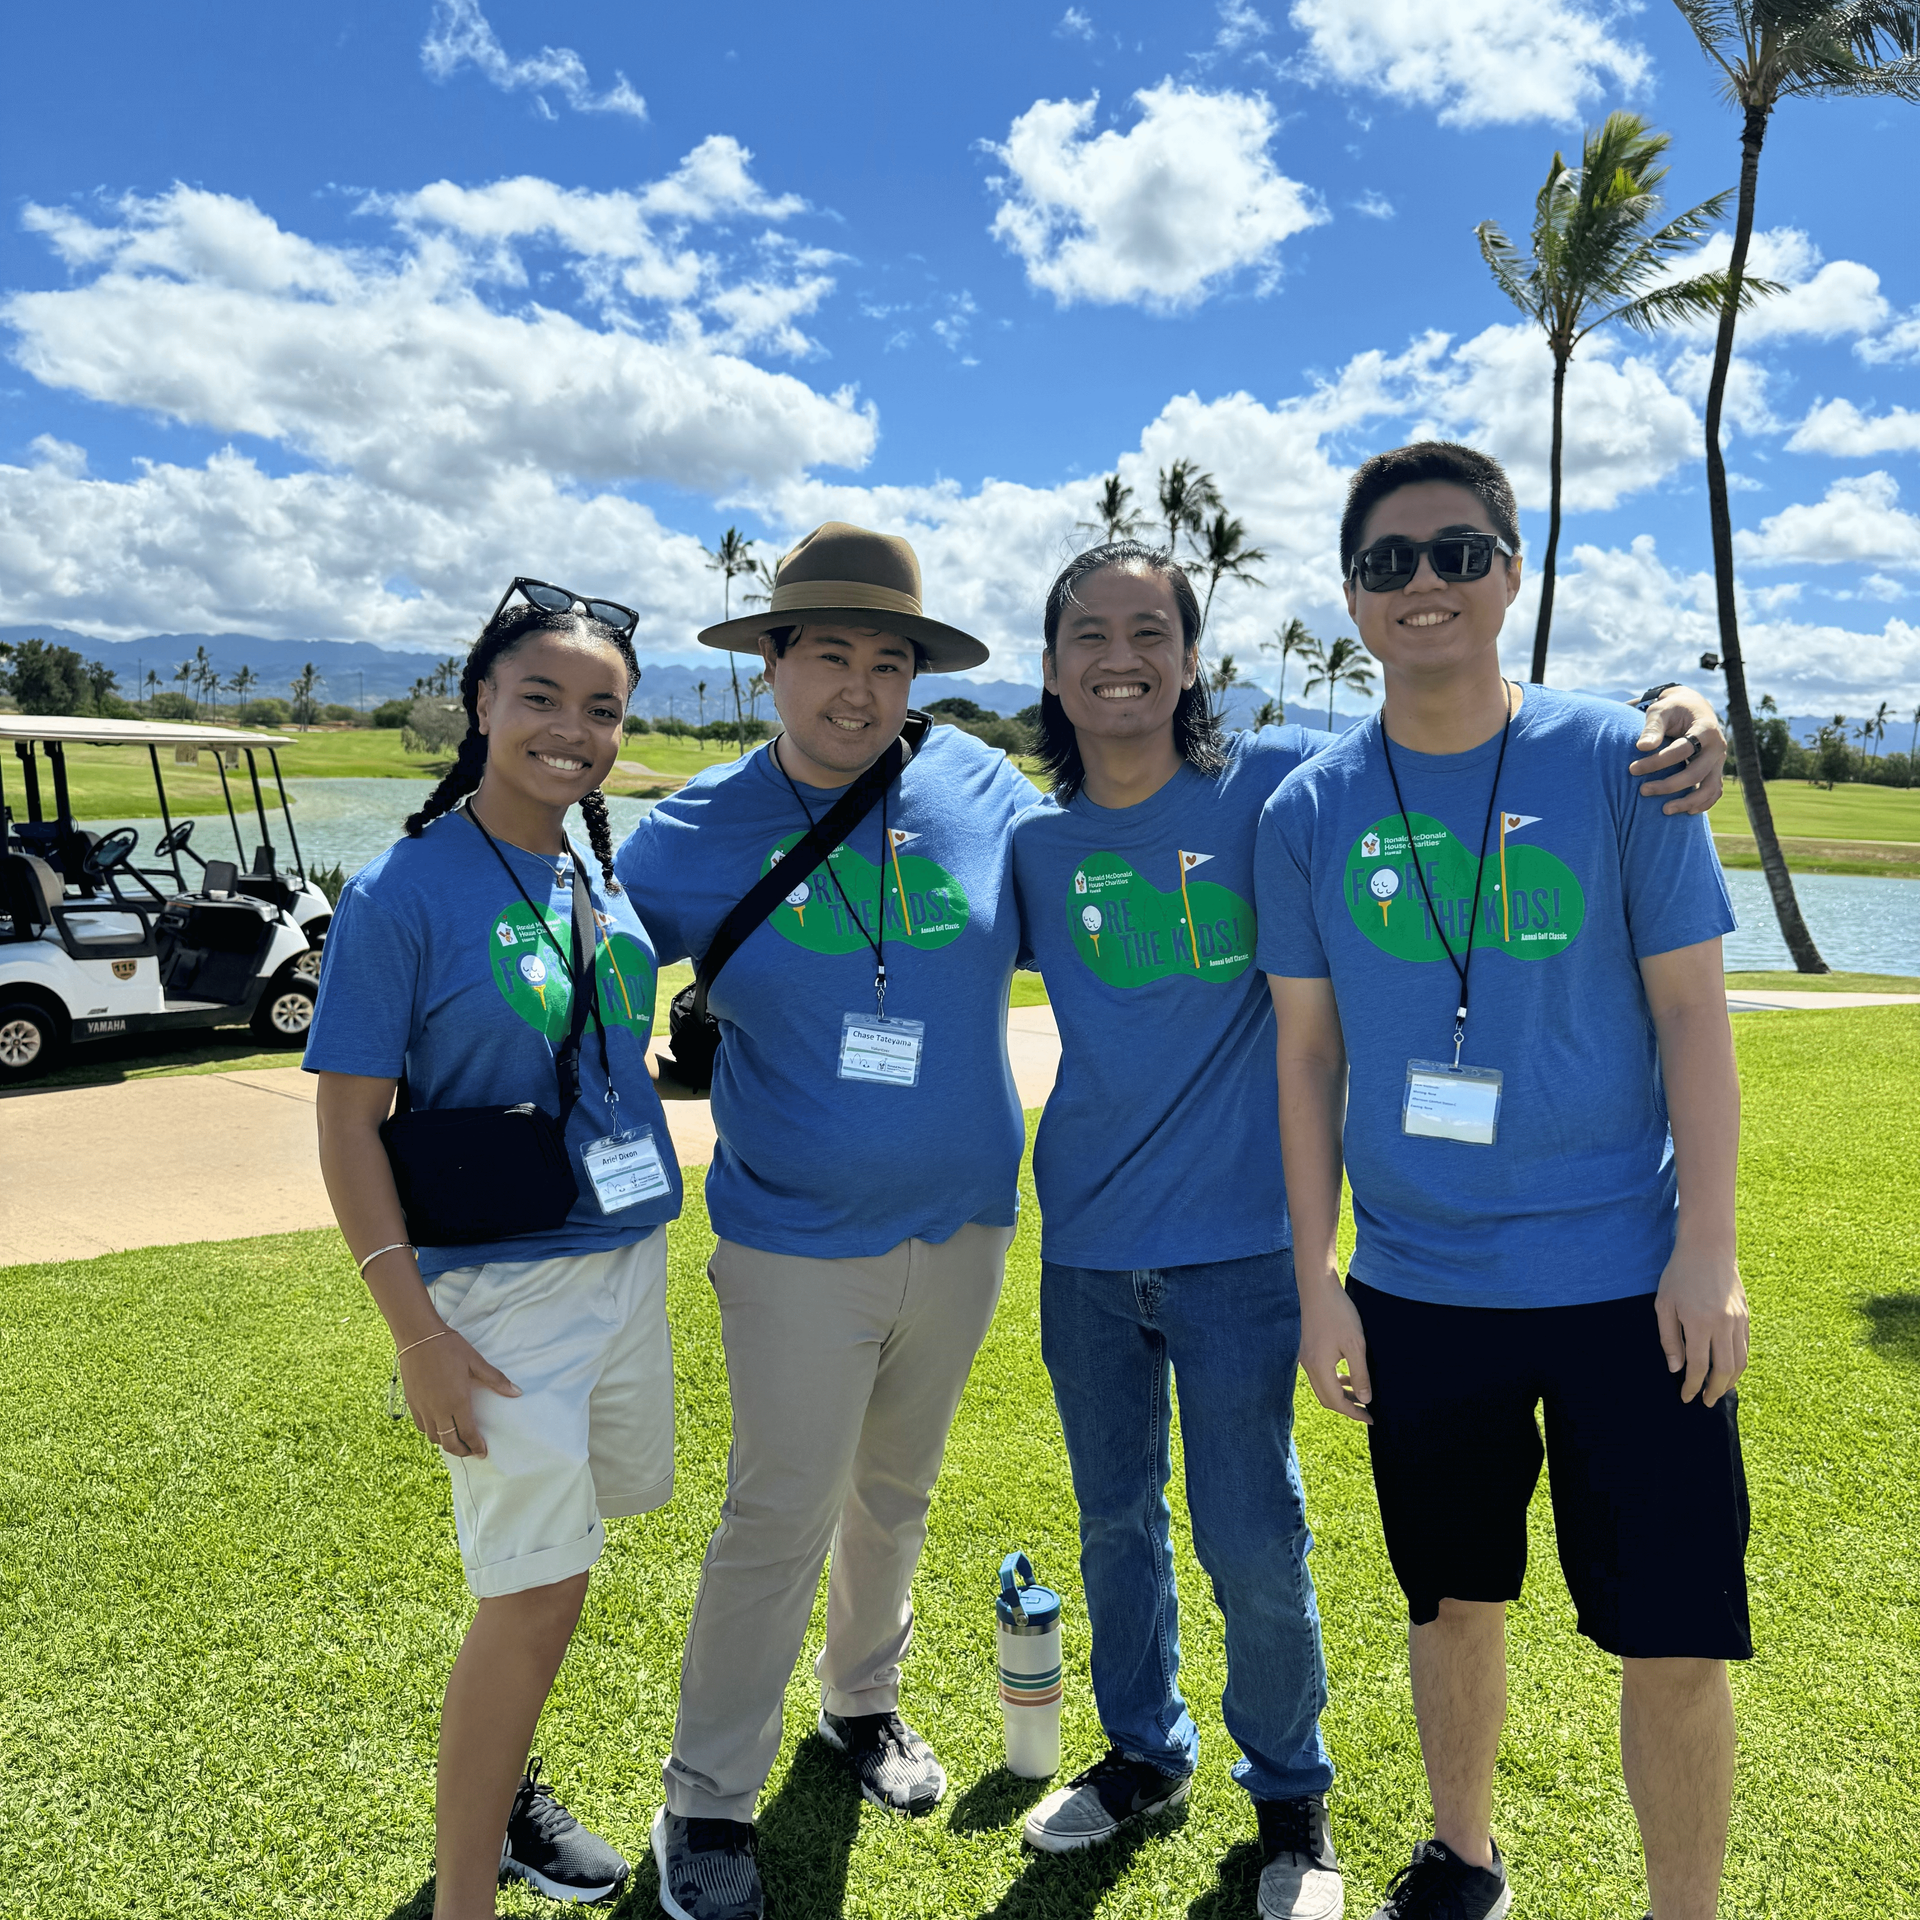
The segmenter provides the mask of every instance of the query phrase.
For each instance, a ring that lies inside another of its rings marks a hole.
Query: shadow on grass
[[[0,1097],[22,1097],[77,1087],[124,1083],[137,1078],[151,1078],[198,1070],[229,1070],[300,1065],[300,1050],[264,1050],[245,1025],[230,1029],[187,1029],[155,1032],[114,1040],[86,1043],[67,1052],[60,1065],[40,1078],[8,1086]]]
[[[404,1899],[392,1909],[386,1920],[432,1920],[435,1891],[435,1879],[430,1875],[414,1893]]]
[[[1871,1296],[1862,1301],[1860,1310],[1867,1323],[1867,1341],[1878,1352],[1893,1360],[1910,1364],[1920,1364],[1920,1292]]]
[[[816,1735],[799,1743],[784,1783],[757,1817],[757,1856],[766,1887],[768,1920],[827,1920],[843,1912],[849,1856],[857,1836],[862,1795],[845,1761]]]
[[[1053,1781],[1019,1776],[1002,1765],[983,1775],[956,1799],[947,1822],[951,1831],[963,1834],[986,1832],[1011,1826],[1051,1789]]]
[[[1258,1912],[1258,1887],[1262,1864],[1261,1849],[1257,1843],[1244,1843],[1230,1849],[1218,1865],[1216,1885],[1187,1908],[1187,1920],[1254,1920]]]
[[[1141,1847],[1179,1825],[1179,1817],[1131,1826],[1108,1843],[1066,1854],[1034,1853],[1025,1869],[981,1920],[1088,1920],[1124,1873]]]

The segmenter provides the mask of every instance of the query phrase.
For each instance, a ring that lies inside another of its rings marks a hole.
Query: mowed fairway
[[[0,1908],[20,1920],[273,1914],[426,1920],[437,1696],[470,1607],[453,1548],[444,1477],[410,1427],[384,1416],[389,1345],[334,1234],[318,1233],[0,1271],[0,1729]],[[1747,1094],[1743,1253],[1758,1331],[1742,1407],[1756,1524],[1750,1564],[1759,1659],[1736,1674],[1744,1737],[1725,1915],[1870,1920],[1920,1909],[1920,1613],[1920,1169],[1909,1105],[1920,1076],[1920,1009],[1742,1016],[1736,1024]],[[1250,1807],[1227,1782],[1219,1625],[1178,1514],[1189,1690],[1207,1748],[1186,1822],[1067,1860],[1022,1854],[1018,1820],[1041,1789],[1000,1772],[991,1597],[1000,1554],[1020,1545],[1065,1593],[1069,1766],[1097,1757],[1068,1475],[1037,1347],[1038,1233],[1028,1212],[998,1319],[965,1401],[933,1514],[904,1705],[942,1752],[954,1791],[930,1820],[898,1824],[864,1805],[810,1730],[820,1613],[788,1697],[788,1733],[760,1822],[772,1914],[795,1920],[833,1916],[1251,1916],[1257,1867]],[[696,1201],[672,1236],[672,1301],[679,1365],[680,1491],[663,1514],[617,1524],[538,1743],[567,1800],[640,1863],[620,1913],[651,1915],[655,1884],[645,1840],[673,1715],[679,1645],[722,1486],[728,1423],[716,1317],[702,1273],[708,1230]],[[1528,1920],[1635,1920],[1645,1905],[1614,1745],[1614,1673],[1572,1630],[1541,1498],[1530,1592],[1514,1612],[1512,1713],[1498,1787],[1498,1828]],[[1406,1698],[1404,1615],[1380,1546],[1360,1431],[1305,1404],[1300,1423],[1334,1693],[1326,1728],[1340,1768],[1333,1815],[1358,1920],[1423,1832],[1424,1796]],[[558,1911],[515,1889],[503,1913]]]

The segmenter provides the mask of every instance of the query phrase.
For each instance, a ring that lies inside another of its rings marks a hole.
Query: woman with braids
[[[630,609],[516,579],[471,650],[460,684],[468,725],[454,766],[396,844],[349,881],[333,924],[305,1066],[317,1074],[321,1165],[340,1228],[395,1339],[398,1376],[416,1427],[438,1446],[450,1474],[460,1555],[478,1606],[446,1688],[438,1761],[435,1920],[493,1916],[497,1881],[511,1874],[562,1900],[602,1899],[626,1881],[627,1862],[562,1807],[528,1755],[536,1724],[578,1618],[608,1518],[652,1510],[672,1494],[673,1389],[665,1300],[665,1226],[680,1210],[680,1176],[645,1058],[655,987],[654,949],[616,882],[601,782],[616,758],[625,707],[637,678]],[[381,1131],[404,1077],[404,1111],[562,1106],[557,1065],[577,1050],[579,1091],[565,1122],[565,1147],[579,1196],[560,1226],[479,1244],[413,1246]],[[582,863],[592,924],[576,909],[575,862],[562,822],[575,803],[587,817],[598,876]],[[574,982],[592,966],[591,1018],[574,1019]]]

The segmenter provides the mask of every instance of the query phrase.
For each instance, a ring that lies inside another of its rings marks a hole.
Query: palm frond
[[[1724,311],[1731,288],[1731,276],[1723,272],[1712,272],[1662,286],[1616,309],[1606,320],[1616,320],[1645,335],[1690,320],[1716,317]],[[1763,299],[1789,291],[1782,284],[1743,275],[1737,309],[1744,312]]]

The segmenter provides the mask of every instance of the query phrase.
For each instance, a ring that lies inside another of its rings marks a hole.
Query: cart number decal
[[[137,970],[137,962],[129,959],[112,961],[112,973],[117,980],[124,981],[133,978]]]

